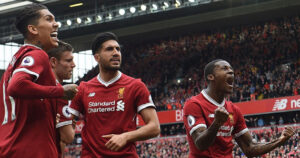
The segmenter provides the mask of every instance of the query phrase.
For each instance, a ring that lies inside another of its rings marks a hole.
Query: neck
[[[205,88],[205,92],[213,99],[218,103],[220,103],[218,104],[222,103],[225,97],[225,94],[222,92],[211,86],[208,86],[206,90]]]
[[[118,70],[105,70],[100,68],[100,77],[103,81],[107,82],[114,78],[118,75]]]
[[[54,74],[57,81],[61,84],[62,84],[63,80],[56,74],[54,69],[52,67],[52,70]]]
[[[44,50],[45,52],[49,50],[45,50],[42,46],[39,41],[31,40],[25,39],[24,42],[26,44],[28,44],[36,46]]]

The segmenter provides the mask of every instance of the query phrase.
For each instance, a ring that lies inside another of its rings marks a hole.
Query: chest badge
[[[118,94],[118,98],[121,99],[123,99],[124,95],[125,87],[121,87],[123,88],[119,88]]]
[[[233,124],[234,124],[234,119],[233,114],[230,113],[229,115],[230,123]]]

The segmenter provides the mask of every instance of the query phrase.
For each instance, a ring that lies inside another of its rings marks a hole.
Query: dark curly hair
[[[41,4],[34,3],[27,6],[17,14],[15,22],[15,25],[17,29],[25,38],[27,37],[27,33],[28,31],[27,26],[31,24],[37,24],[38,19],[41,17],[39,11],[43,9],[48,9],[47,7]]]

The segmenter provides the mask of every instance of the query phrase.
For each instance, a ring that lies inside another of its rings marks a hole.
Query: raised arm
[[[205,150],[211,146],[213,144],[216,137],[218,131],[221,126],[227,121],[229,113],[228,115],[228,113],[224,107],[220,107],[215,110],[215,119],[211,125],[211,126],[207,128],[205,127],[201,127],[195,130],[191,135],[195,145],[199,150]]]
[[[277,147],[278,147],[284,144],[289,138],[295,134],[295,130],[291,127],[286,127],[283,131],[281,135],[278,139],[272,140],[274,141],[264,143],[254,142],[253,141],[251,134],[248,132],[247,132],[239,137],[238,137],[235,139],[247,157],[252,157],[261,155],[269,152]]]

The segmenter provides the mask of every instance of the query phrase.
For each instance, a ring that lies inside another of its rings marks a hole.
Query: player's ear
[[[50,61],[50,64],[52,68],[56,67],[57,61],[58,60],[54,57],[51,57],[49,61]]]
[[[214,79],[214,75],[212,74],[208,74],[207,77],[208,82],[209,81],[213,81]]]
[[[27,25],[28,32],[34,35],[37,35],[38,34],[38,30],[36,26],[34,25]]]
[[[94,58],[99,64],[100,60],[100,54],[99,53],[95,53],[94,56]]]

